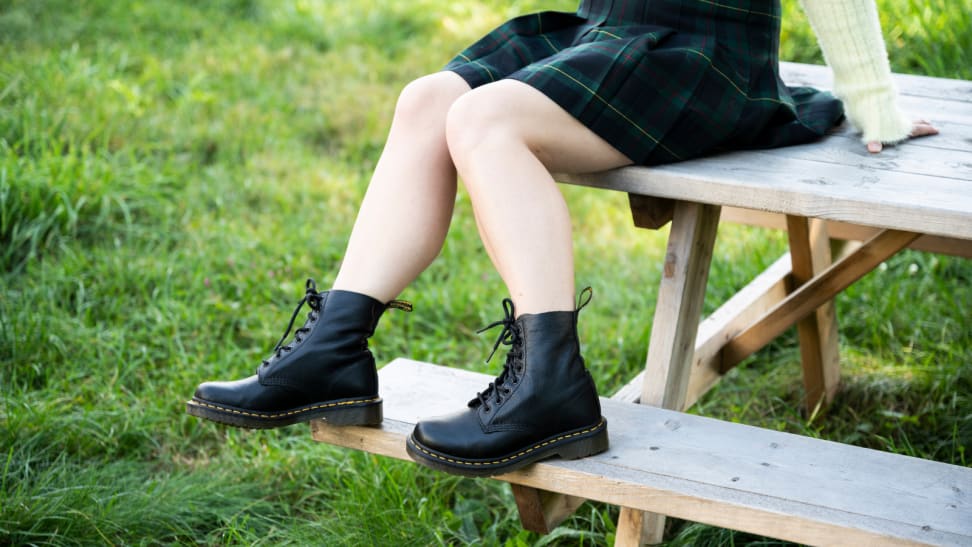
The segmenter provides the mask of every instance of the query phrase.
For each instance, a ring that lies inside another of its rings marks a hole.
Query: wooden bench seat
[[[554,458],[498,479],[531,487],[550,488],[575,496],[809,544],[846,545],[972,545],[972,469],[965,468],[640,405],[602,398],[603,412],[609,423],[611,446],[607,452],[584,460],[566,461]],[[405,439],[419,418],[446,413],[462,407],[472,394],[483,389],[493,379],[486,375],[397,358],[380,371],[385,418],[381,427],[331,427],[320,421],[311,422],[315,440],[406,460]]]

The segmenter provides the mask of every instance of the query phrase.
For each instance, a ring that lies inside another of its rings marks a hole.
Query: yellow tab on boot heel
[[[412,303],[406,301],[398,300],[393,300],[388,303],[386,307],[392,309],[396,309],[401,310],[407,312],[413,312],[413,307]]]

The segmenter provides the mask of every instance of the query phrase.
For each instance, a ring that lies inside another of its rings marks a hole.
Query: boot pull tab
[[[589,286],[581,291],[578,297],[578,304],[576,310],[578,312],[588,305],[592,299],[593,295],[593,289]]]
[[[406,312],[413,312],[413,306],[411,302],[400,300],[392,300],[386,305],[386,309],[395,309],[400,310]]]

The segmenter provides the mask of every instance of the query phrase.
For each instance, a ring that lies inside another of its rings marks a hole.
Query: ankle
[[[514,306],[517,319],[525,315],[539,315],[548,313],[569,312],[575,312],[574,304],[571,298],[564,300],[559,299],[547,300],[536,300],[522,297],[514,300]]]
[[[389,296],[387,291],[374,287],[365,285],[360,283],[356,283],[342,282],[339,278],[331,287],[330,292],[336,291],[355,294],[373,299],[384,304],[394,299],[394,294]]]

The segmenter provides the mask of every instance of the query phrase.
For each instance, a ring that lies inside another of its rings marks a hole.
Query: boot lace
[[[501,344],[511,346],[503,370],[495,380],[482,392],[478,393],[476,398],[469,402],[469,406],[475,406],[482,405],[486,413],[491,411],[491,400],[499,405],[505,397],[512,393],[512,387],[519,383],[524,367],[523,361],[522,334],[519,326],[516,322],[513,301],[507,298],[503,300],[505,317],[481,329],[476,333],[481,333],[498,326],[503,327],[486,362],[490,360]]]
[[[305,291],[305,295],[298,304],[293,313],[285,333],[275,346],[271,356],[262,363],[264,367],[268,366],[274,358],[280,358],[282,353],[291,351],[295,345],[303,341],[302,335],[310,331],[307,325],[317,320],[320,311],[324,293],[317,291],[316,282],[309,277],[306,282]],[[294,339],[290,344],[284,345],[284,342],[290,333],[296,319],[305,303],[311,308],[304,325],[294,331]]]

